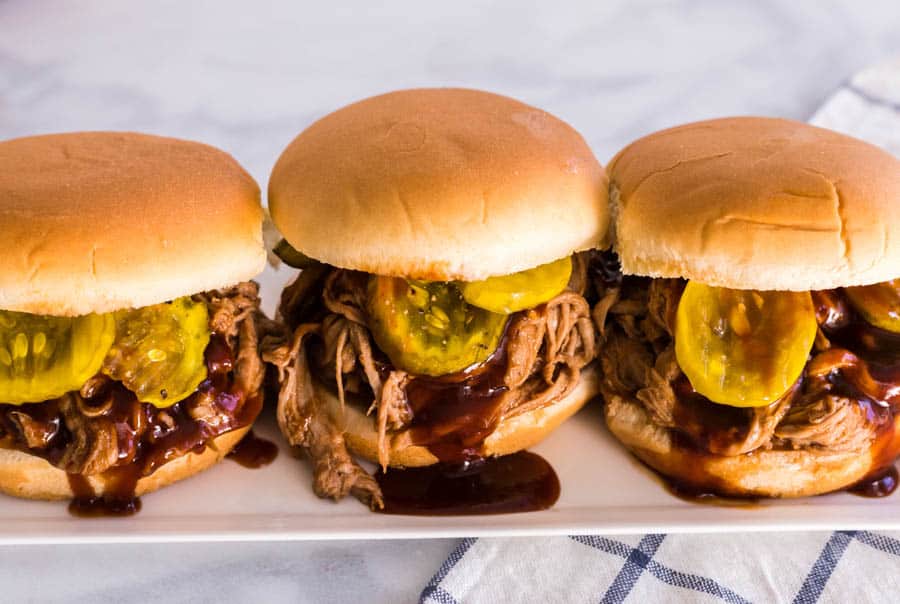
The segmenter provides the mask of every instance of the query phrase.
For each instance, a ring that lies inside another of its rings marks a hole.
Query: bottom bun
[[[582,370],[578,385],[570,394],[554,404],[503,420],[483,443],[482,454],[487,457],[507,455],[536,445],[563,422],[579,410],[585,403],[599,394],[599,380],[595,363]],[[359,405],[347,404],[342,408],[336,395],[321,384],[315,383],[316,393],[326,404],[329,414],[336,425],[343,425],[344,437],[349,449],[358,456],[374,462],[378,460],[378,437],[374,417],[366,415]],[[409,431],[404,430],[389,435],[390,467],[417,467],[431,465],[440,461],[424,446],[411,444]]]
[[[66,472],[55,467],[42,458],[12,449],[0,449],[0,492],[22,498],[46,500],[70,499],[74,496]],[[134,496],[140,496],[201,472],[224,458],[251,428],[247,426],[223,434],[210,441],[201,453],[189,452],[163,465],[150,475],[139,479],[135,487]],[[108,480],[101,474],[85,477],[93,488],[96,496],[105,495]]]
[[[892,460],[900,450],[900,440],[896,435],[891,442],[877,444],[887,448],[877,455],[873,447],[863,452],[837,452],[811,449],[789,450],[756,450],[743,455],[727,456],[704,453],[678,441],[671,430],[653,424],[641,403],[614,395],[608,398],[605,408],[606,422],[613,435],[644,463],[670,479],[679,486],[696,492],[738,497],[801,497],[822,494],[846,488],[863,480],[886,460]],[[900,415],[895,420],[895,436],[900,430]],[[894,451],[890,456],[882,455]]]

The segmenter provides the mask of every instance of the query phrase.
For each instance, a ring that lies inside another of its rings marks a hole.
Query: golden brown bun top
[[[0,237],[5,245],[0,260],[0,309],[59,315],[76,315],[150,305],[185,295],[229,285],[251,278],[261,270],[266,259],[261,234],[262,213],[257,183],[227,153],[199,143],[132,133],[93,132],[34,136],[0,142]]]
[[[306,255],[335,266],[373,273],[436,280],[473,280],[520,271],[603,244],[608,224],[607,181],[604,171],[581,136],[566,123],[541,110],[503,96],[468,89],[417,89],[394,92],[360,101],[326,116],[301,133],[284,151],[273,170],[269,184],[269,205],[273,220],[290,244]]]
[[[694,123],[654,133],[627,146],[609,165],[616,246],[625,273],[662,277],[682,277],[718,286],[740,289],[779,290],[813,290],[881,282],[900,276],[900,161],[881,149],[845,135],[790,120],[741,116]]]

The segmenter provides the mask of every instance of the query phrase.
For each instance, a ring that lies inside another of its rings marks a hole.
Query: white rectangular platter
[[[310,488],[311,474],[304,462],[293,457],[279,437],[270,408],[256,427],[256,434],[279,443],[281,452],[273,464],[257,470],[246,469],[229,460],[202,474],[143,498],[143,510],[134,517],[89,519],[70,517],[63,502],[29,502],[0,495],[0,543],[50,543],[268,540],[454,537],[458,536],[747,531],[768,530],[900,529],[900,493],[880,500],[840,494],[807,499],[763,502],[756,506],[734,507],[689,503],[670,494],[654,474],[624,452],[606,431],[598,407],[587,407],[534,450],[550,461],[563,484],[561,497],[553,509],[536,513],[458,517],[417,517],[376,514],[352,499],[336,503],[316,498]],[[265,310],[271,314],[283,283],[293,273],[268,269],[261,279]]]

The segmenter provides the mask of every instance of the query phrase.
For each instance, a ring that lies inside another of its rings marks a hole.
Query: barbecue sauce
[[[136,483],[139,478],[138,473],[133,467],[125,466],[110,470],[104,475],[106,492],[103,496],[97,496],[86,476],[77,474],[67,474],[70,487],[73,493],[73,497],[68,506],[68,511],[72,516],[81,517],[107,517],[130,516],[140,511],[142,504],[140,498],[134,495]]]
[[[227,458],[236,462],[242,466],[247,468],[256,469],[269,465],[278,455],[278,449],[275,443],[259,437],[257,437],[252,430],[247,433],[235,447],[228,453]]]
[[[560,488],[557,476],[548,462],[536,454],[524,451],[501,457],[483,458],[481,451],[484,441],[496,428],[502,417],[503,396],[508,390],[504,380],[507,364],[508,326],[517,319],[513,315],[495,352],[482,364],[451,376],[413,378],[406,387],[407,399],[413,413],[409,433],[414,444],[426,447],[440,462],[426,467],[379,471],[375,476],[384,497],[384,513],[420,515],[474,515],[535,511],[550,508],[558,499]]]
[[[483,515],[535,511],[547,509],[555,503],[560,493],[560,484],[556,474],[548,462],[538,455],[527,451],[522,451],[509,455],[454,464],[441,463],[421,468],[391,469],[387,472],[378,471],[375,476],[383,494],[385,506],[382,512],[390,514],[442,516],[453,515]]]
[[[672,385],[678,401],[673,410],[673,418],[681,438],[689,441],[693,447],[714,454],[723,454],[733,443],[743,441],[749,436],[751,421],[755,409],[750,407],[738,407],[716,404],[694,390],[686,376],[682,373]],[[793,398],[800,388],[799,380],[792,388],[770,406],[779,405],[785,397]]]
[[[669,477],[661,477],[663,484],[672,496],[691,503],[717,506],[722,507],[744,508],[744,509],[760,507],[760,498],[744,497],[733,497],[714,493],[712,489],[701,489]]]
[[[893,493],[896,489],[898,485],[898,471],[893,465],[873,476],[869,477],[847,489],[850,493],[864,497],[871,498],[878,498],[887,496]]]
[[[478,461],[480,457],[480,449],[483,442],[495,429],[501,418],[503,396],[508,390],[504,380],[507,362],[507,348],[509,327],[508,325],[496,350],[484,363],[458,373],[437,378],[421,376],[413,378],[406,387],[407,400],[413,413],[409,431],[413,443],[427,447],[441,462],[455,464]],[[508,323],[516,321],[514,316]]]

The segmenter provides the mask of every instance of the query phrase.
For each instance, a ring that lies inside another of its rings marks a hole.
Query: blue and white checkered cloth
[[[792,602],[798,604],[821,602],[900,602],[900,533],[878,533],[863,531],[740,534],[592,536],[464,539],[421,592],[421,601],[427,604],[551,602],[579,603],[584,602]],[[814,124],[841,131],[875,143],[900,156],[900,60],[861,72],[840,88],[810,120]]]
[[[858,531],[842,531],[833,533],[815,533],[671,535],[592,536],[465,539],[447,559],[422,592],[421,601],[428,604],[554,602],[576,603],[589,602],[617,603],[624,602],[726,602],[740,604],[751,602],[792,602],[796,604],[876,602],[898,602],[900,591],[900,533],[886,534]]]

